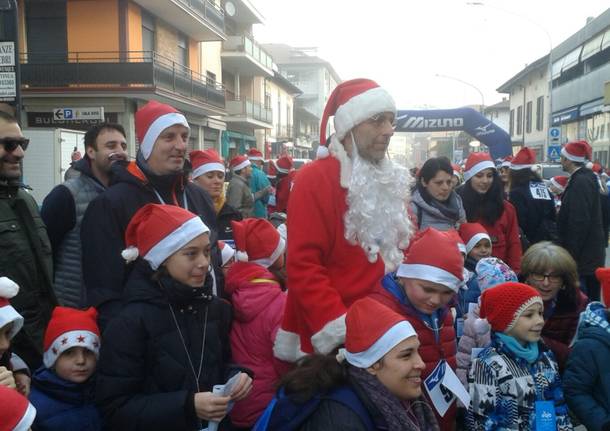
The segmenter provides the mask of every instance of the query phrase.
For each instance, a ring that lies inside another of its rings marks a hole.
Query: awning
[[[584,45],[581,56],[581,62],[599,52],[601,50],[601,46],[604,33],[602,32],[592,39],[590,40]],[[610,32],[609,35],[610,37]]]
[[[241,140],[252,141],[256,142],[256,138],[254,136],[245,134],[242,133],[229,130],[227,130],[223,133],[226,133],[229,138],[231,138]]]

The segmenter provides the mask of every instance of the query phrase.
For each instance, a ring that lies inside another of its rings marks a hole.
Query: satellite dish
[[[236,10],[236,8],[233,2],[229,1],[228,0],[225,4],[225,13],[230,17],[231,17],[235,16]]]

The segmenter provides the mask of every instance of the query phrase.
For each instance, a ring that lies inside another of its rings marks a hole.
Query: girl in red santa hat
[[[234,309],[234,318],[230,338],[234,361],[252,370],[255,375],[252,393],[242,402],[237,403],[231,413],[231,418],[235,426],[247,428],[252,426],[273,396],[275,391],[275,384],[285,367],[275,360],[273,354],[273,344],[283,317],[286,298],[279,281],[274,275],[274,271],[281,270],[284,265],[285,242],[270,222],[266,220],[250,218],[240,222],[232,222],[236,249],[236,261],[231,267],[227,274],[225,290],[230,296]]]
[[[251,388],[251,377],[230,366],[231,354],[228,340],[231,321],[230,304],[211,294],[211,279],[208,275],[211,248],[208,228],[199,217],[177,206],[149,204],[137,211],[126,229],[125,242],[128,247],[122,254],[127,261],[136,261],[126,285],[123,308],[104,331],[97,384],[97,399],[107,427],[111,429],[149,430],[192,430],[206,428],[208,422],[221,422],[228,412],[230,402],[244,398]],[[213,386],[223,384],[236,373],[235,384],[227,397],[212,393]]]

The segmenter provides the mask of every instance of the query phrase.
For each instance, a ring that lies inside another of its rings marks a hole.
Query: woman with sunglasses
[[[579,288],[579,280],[576,263],[569,253],[563,248],[548,241],[544,241],[532,245],[523,256],[521,270],[521,276],[524,282],[538,290],[544,302],[544,317],[545,323],[542,333],[543,341],[554,353],[561,371],[563,371],[570,350],[569,346],[574,336],[580,314],[586,307],[588,299]]]

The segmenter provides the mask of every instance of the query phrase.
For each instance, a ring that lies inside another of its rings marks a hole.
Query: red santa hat
[[[402,316],[385,306],[369,297],[365,297],[354,302],[348,310],[346,316],[345,359],[352,365],[359,368],[368,368],[376,363],[398,344],[408,338],[418,336],[411,324]]]
[[[596,162],[592,164],[591,169],[593,172],[597,174],[601,174],[603,171],[601,164],[597,162]]]
[[[255,263],[267,268],[275,262],[285,250],[285,242],[281,237],[279,233],[271,223],[265,219],[249,218],[242,221],[231,221],[236,251],[236,260],[238,261]]]
[[[23,395],[14,389],[1,385],[0,386],[0,431],[27,431],[31,428],[36,416],[36,409]]]
[[[489,154],[484,152],[478,152],[474,153],[471,153],[466,160],[465,169],[463,176],[465,181],[469,180],[478,173],[486,169],[490,168],[495,169],[495,165]]]
[[[395,102],[388,92],[380,87],[376,82],[368,79],[353,79],[339,84],[330,95],[324,110],[320,127],[320,145],[327,143],[326,131],[329,118],[334,115],[335,134],[339,140],[343,139],[351,129],[373,116],[380,113],[387,112],[396,113]]]
[[[46,368],[52,368],[60,355],[67,350],[73,347],[82,347],[92,352],[98,357],[100,344],[100,332],[96,321],[98,313],[95,308],[91,307],[85,310],[79,310],[74,308],[58,306],[53,310],[51,318],[45,332],[43,343],[44,350],[43,361]]]
[[[278,173],[288,174],[293,168],[293,159],[288,155],[283,155],[276,161],[276,166]]]
[[[461,167],[457,164],[453,163],[451,164],[453,171],[453,175],[458,177],[460,176],[462,172]]]
[[[582,140],[583,141],[574,141],[567,144],[562,148],[561,153],[562,156],[569,160],[580,163],[584,163],[592,158],[592,150],[590,145],[586,141]]]
[[[466,254],[470,253],[480,240],[487,239],[491,243],[491,239],[485,228],[481,224],[477,223],[463,223],[459,228],[459,232],[460,236],[464,242],[466,247]]]
[[[485,290],[481,294],[480,318],[488,321],[494,331],[499,332],[506,332],[513,328],[515,324],[524,311],[532,305],[538,303],[543,305],[542,299],[537,290],[532,287],[522,283],[514,282],[506,282]]]
[[[157,270],[162,263],[175,252],[179,250],[199,235],[209,232],[208,227],[202,222],[200,217],[182,208],[171,205],[147,204],[138,210],[131,219],[125,233],[125,243],[127,247],[122,253],[124,259],[130,262],[141,256],[148,262],[153,270]]]
[[[247,152],[247,156],[250,161],[262,161],[264,160],[262,152],[256,148],[250,148]]]
[[[0,329],[12,323],[11,329],[8,335],[9,339],[11,339],[20,331],[23,326],[24,320],[22,316],[13,308],[9,301],[11,299],[16,296],[19,291],[19,286],[12,280],[6,277],[0,277]]]
[[[267,172],[266,176],[270,179],[273,179],[277,177],[277,169],[275,161],[272,159],[270,159],[267,168]]]
[[[80,151],[76,150],[71,153],[71,161],[74,162],[75,162],[81,159],[82,157]]]
[[[235,255],[235,250],[229,245],[223,241],[222,240],[218,240],[218,246],[221,252],[221,266],[225,266]]]
[[[198,150],[192,151],[189,155],[193,169],[192,174],[192,178],[194,179],[209,172],[214,171],[225,172],[225,167],[221,157],[214,149],[203,150],[205,151]]]
[[[597,268],[595,271],[595,275],[600,283],[602,295],[601,294],[604,305],[608,308],[610,308],[610,268]]]
[[[502,160],[499,166],[499,167],[504,168],[510,168],[514,157],[511,154],[503,159]]]
[[[566,176],[553,176],[550,181],[553,186],[560,190],[561,194],[565,191],[566,185],[567,187],[568,177]]]
[[[146,161],[149,158],[155,143],[160,134],[167,128],[179,124],[191,129],[184,115],[169,105],[152,100],[137,111],[135,115],[135,126],[137,139],[140,145],[140,150]]]
[[[229,168],[233,171],[238,171],[243,169],[251,165],[251,163],[247,156],[241,155],[237,155],[230,160],[229,164]]]
[[[510,170],[515,170],[532,169],[536,162],[536,155],[535,151],[528,147],[524,147],[516,154],[512,161],[510,165]]]
[[[411,242],[404,261],[397,270],[397,277],[419,279],[441,284],[456,292],[464,282],[463,272],[464,266],[464,260],[459,250],[454,233],[438,231],[432,227],[419,232]]]

